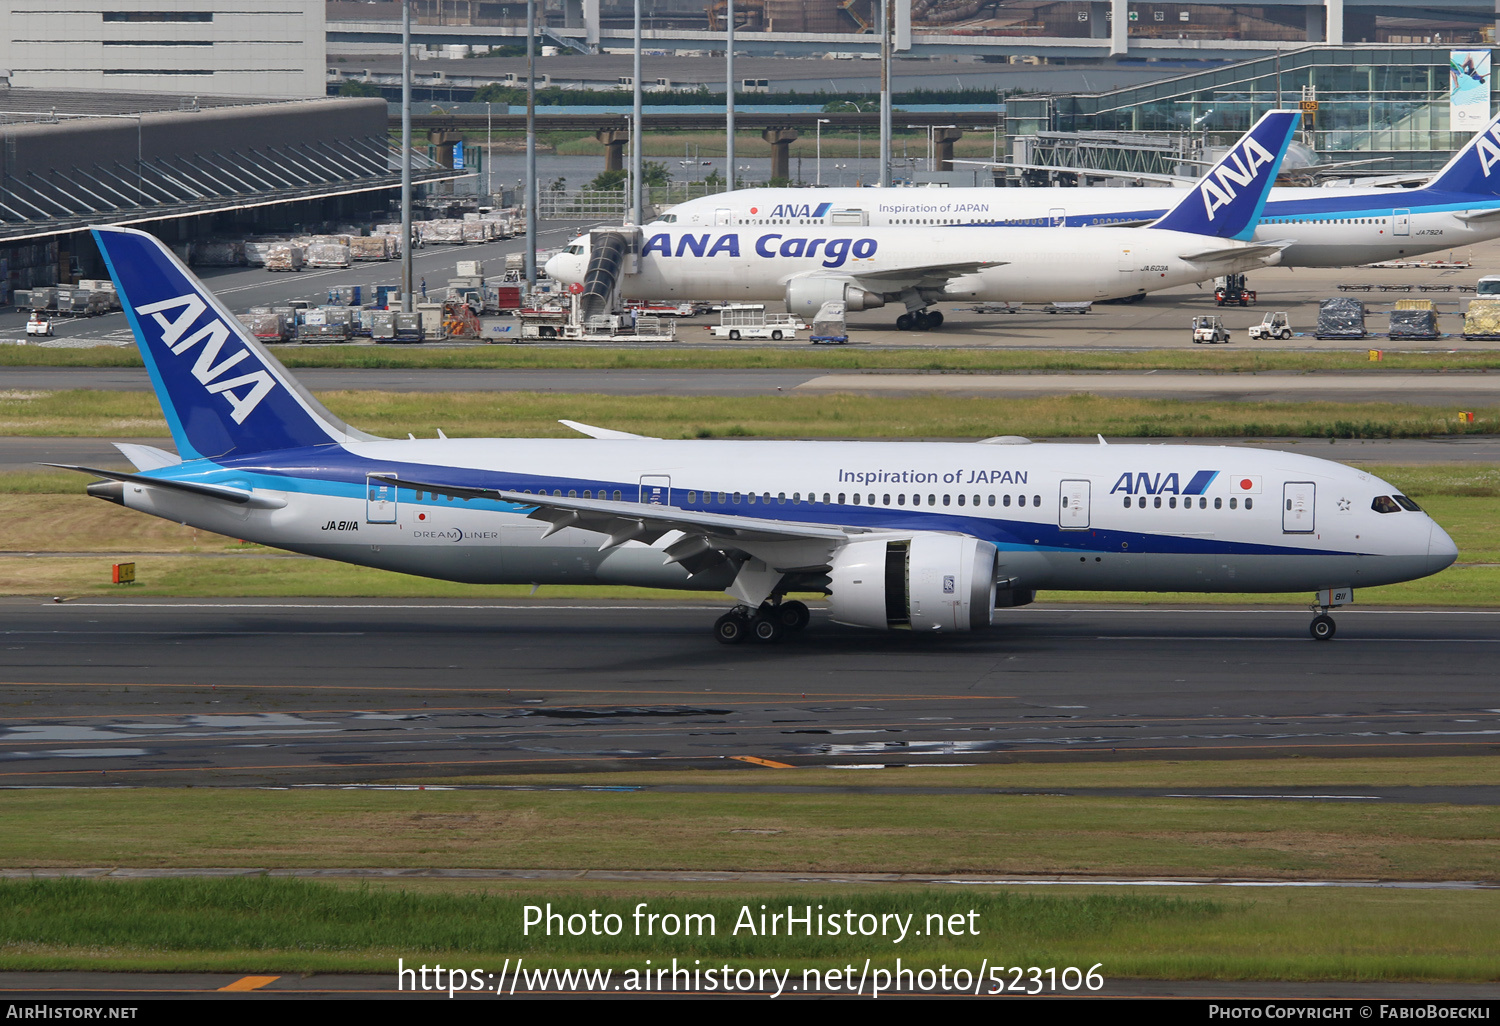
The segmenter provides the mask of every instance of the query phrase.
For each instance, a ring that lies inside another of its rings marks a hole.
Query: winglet
[[[604,428],[596,427],[565,419],[559,419],[560,423],[586,436],[601,439],[661,440],[652,436],[647,436]]]
[[[1186,197],[1149,227],[1230,239],[1245,240],[1253,236],[1261,213],[1300,117],[1298,111],[1272,110],[1262,117],[1198,182]]]

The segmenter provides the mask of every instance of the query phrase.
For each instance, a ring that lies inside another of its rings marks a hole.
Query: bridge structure
[[[821,120],[825,131],[844,129],[880,130],[879,113],[831,112],[735,113],[736,131],[759,131],[772,148],[771,179],[790,178],[790,145],[805,132],[813,132]],[[453,162],[453,146],[465,132],[525,132],[525,114],[474,114],[433,112],[412,115],[413,131],[426,131],[429,143],[437,147],[439,163],[450,168]],[[606,170],[622,170],[624,150],[629,140],[629,109],[536,115],[536,131],[592,132],[606,148]],[[932,130],[939,170],[952,170],[953,145],[965,131],[991,132],[1004,126],[1004,113],[998,109],[992,112],[934,112],[900,113],[895,116],[902,127]],[[642,114],[642,131],[723,131],[726,122],[723,113],[652,113]],[[391,127],[399,128],[400,118],[391,117]]]

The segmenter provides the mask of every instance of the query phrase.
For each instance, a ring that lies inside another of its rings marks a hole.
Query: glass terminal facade
[[[1368,170],[1422,170],[1440,167],[1470,134],[1449,129],[1450,50],[1446,47],[1343,46],[1314,47],[1104,93],[1007,98],[1006,134],[1009,139],[1049,132],[1132,132],[1167,133],[1205,148],[1229,145],[1269,109],[1297,106],[1310,86],[1318,108],[1305,115],[1299,137],[1325,162],[1371,159]],[[1495,112],[1495,81],[1490,76],[1490,111]]]

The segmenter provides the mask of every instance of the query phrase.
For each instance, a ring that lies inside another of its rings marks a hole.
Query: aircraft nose
[[[1458,554],[1458,548],[1449,535],[1439,526],[1434,521],[1431,526],[1428,544],[1428,556],[1432,560],[1433,568],[1433,573],[1450,566],[1456,559]]]
[[[547,260],[543,266],[543,269],[548,278],[561,281],[565,280],[562,275],[563,265],[563,254],[557,254]]]

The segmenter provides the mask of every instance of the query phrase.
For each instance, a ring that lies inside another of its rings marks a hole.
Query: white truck
[[[731,340],[750,339],[795,340],[797,331],[804,330],[806,326],[791,314],[767,314],[763,304],[729,304],[718,308],[720,313],[720,323],[709,328],[714,338],[727,338]]]
[[[1266,315],[1261,324],[1249,326],[1248,335],[1250,339],[1257,340],[1278,339],[1283,340],[1290,339],[1293,335],[1288,316],[1285,312],[1274,312]]]

